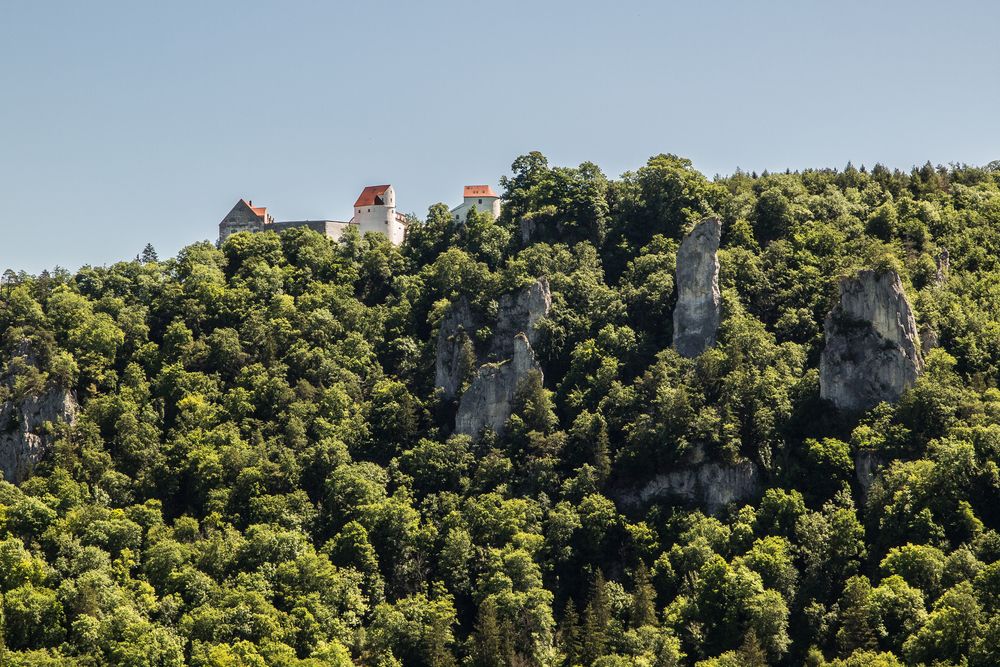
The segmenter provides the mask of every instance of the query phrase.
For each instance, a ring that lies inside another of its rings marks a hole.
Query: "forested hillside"
[[[1000,167],[924,167],[905,173],[879,167],[706,178],[682,158],[663,154],[614,181],[592,164],[556,168],[535,152],[514,161],[499,221],[479,213],[456,225],[444,204],[434,205],[398,249],[379,236],[350,234],[339,244],[308,230],[233,235],[219,248],[204,241],[162,261],[153,254],[111,266],[5,277],[0,289],[0,434],[20,438],[17,411],[56,400],[70,423],[51,423],[33,443],[41,460],[16,483],[0,482],[0,664],[18,666],[520,666],[972,665],[1000,665]],[[849,415],[819,396],[825,318],[838,302],[840,280],[864,269],[898,273],[924,340],[922,374],[898,401]],[[479,317],[472,344],[489,344],[502,300],[544,280],[552,302],[532,344],[540,371],[519,384],[511,416],[499,433],[455,434],[456,399],[434,386],[440,324],[460,301]],[[691,359],[672,349],[676,259],[680,241],[710,215],[721,219],[721,320],[715,345]],[[682,496],[623,502],[659,474],[752,464],[760,482],[748,499],[716,508]]]

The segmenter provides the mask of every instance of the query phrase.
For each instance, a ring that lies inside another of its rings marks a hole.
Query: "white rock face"
[[[758,466],[750,460],[734,464],[708,463],[656,475],[639,489],[618,495],[621,503],[635,507],[660,499],[672,499],[701,506],[711,513],[716,513],[731,503],[748,501],[761,494],[762,486],[761,477]]]
[[[539,333],[536,326],[539,320],[550,312],[551,304],[551,293],[547,278],[540,278],[521,291],[504,295],[500,298],[496,325],[488,354],[488,361],[498,361],[509,358],[513,355],[516,334],[524,333],[530,345],[538,345]]]
[[[913,385],[922,369],[922,360],[919,348],[920,342],[915,321],[898,275],[894,272],[880,272],[865,270],[853,278],[845,278],[840,285],[840,302],[827,316],[825,323],[826,344],[820,360],[820,378],[821,396],[831,401],[839,409],[847,411],[864,411],[883,401],[896,401],[905,390]]]
[[[469,364],[475,365],[475,349],[470,337],[478,327],[472,313],[467,299],[463,297],[451,305],[441,323],[438,335],[435,369],[435,386],[441,388],[446,398],[455,398],[467,376]]]
[[[471,385],[462,395],[456,417],[456,432],[473,436],[478,436],[484,428],[490,428],[498,433],[502,433],[511,414],[514,399],[520,383],[533,371],[541,372],[527,337],[524,333],[518,333],[513,340],[513,353],[510,360],[497,363],[489,363],[481,366]]]
[[[677,255],[676,280],[678,299],[673,316],[673,345],[677,352],[684,357],[696,357],[715,344],[721,309],[721,296],[718,283],[719,268],[718,251],[721,235],[721,222],[714,218],[708,218],[699,223],[682,242]]]
[[[474,313],[465,299],[454,302],[442,321],[437,342],[435,382],[446,398],[453,398],[460,392],[472,369],[477,369],[467,389],[461,396],[456,417],[456,432],[477,436],[486,426],[499,433],[504,430],[519,382],[531,371],[542,372],[531,347],[539,340],[538,321],[547,315],[551,307],[551,294],[548,281],[541,277],[523,290],[500,296],[496,321],[492,323],[492,337],[477,346],[471,335],[483,324],[482,318]]]
[[[0,466],[4,479],[16,484],[23,482],[30,474],[35,465],[44,457],[48,450],[49,443],[43,433],[43,426],[48,422],[75,423],[78,407],[72,392],[65,389],[52,389],[38,396],[29,396],[17,402],[8,401],[0,405]]]
[[[467,299],[463,297],[451,304],[440,325],[436,348],[435,373],[435,386],[441,389],[446,398],[454,398],[460,391],[464,382],[468,379],[471,364],[473,372],[481,364],[491,362],[497,363],[510,359],[514,353],[514,339],[517,334],[524,333],[532,346],[538,343],[539,333],[536,326],[539,320],[548,314],[551,307],[551,293],[547,279],[540,278],[523,290],[500,296],[496,321],[492,325],[493,333],[490,340],[477,346],[472,336],[484,323],[482,318],[473,312]]]

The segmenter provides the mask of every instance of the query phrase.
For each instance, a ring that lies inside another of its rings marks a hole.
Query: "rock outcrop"
[[[515,337],[520,333],[524,333],[530,345],[534,346],[538,343],[539,335],[536,325],[541,318],[547,315],[551,307],[551,293],[547,279],[541,278],[519,292],[504,295],[500,298],[496,325],[490,344],[487,360],[496,361],[510,358],[513,354]]]
[[[513,400],[520,382],[532,371],[542,372],[531,347],[539,340],[538,321],[547,315],[551,307],[551,294],[548,281],[542,277],[522,290],[501,296],[490,339],[477,344],[471,335],[485,323],[472,310],[465,299],[454,302],[442,321],[438,336],[435,375],[436,385],[448,399],[458,395],[469,375],[474,373],[471,383],[461,396],[456,417],[456,431],[475,436],[487,427],[501,433],[511,412]]]
[[[877,452],[870,450],[859,450],[854,457],[855,476],[860,489],[862,498],[867,498],[868,491],[874,482],[880,469],[885,465],[885,460],[883,456]]]
[[[467,390],[462,395],[456,417],[455,432],[474,436],[478,435],[487,427],[499,433],[503,431],[510,416],[517,391],[522,381],[532,372],[541,372],[527,337],[524,333],[517,333],[512,342],[512,357],[508,360],[497,363],[487,363],[480,367],[476,376]]]
[[[762,482],[759,467],[749,460],[734,464],[707,463],[656,475],[640,488],[617,494],[618,500],[624,505],[636,508],[661,499],[680,501],[702,507],[711,513],[716,513],[731,503],[751,501],[762,493]]]
[[[939,337],[937,331],[929,326],[925,325],[921,327],[919,335],[921,351],[923,357],[926,357],[931,351],[939,346]]]
[[[935,284],[939,286],[947,282],[950,266],[950,255],[948,249],[942,249],[936,259],[936,269]]]
[[[0,468],[4,479],[16,484],[24,481],[34,467],[47,453],[50,445],[45,430],[46,423],[52,422],[75,423],[78,407],[72,392],[66,389],[51,389],[39,395],[28,396],[18,401],[8,401],[0,405]]]
[[[840,286],[840,302],[827,316],[825,322],[826,344],[820,360],[820,394],[840,409],[853,412],[866,410],[883,401],[893,402],[914,383],[923,368],[916,323],[896,272],[864,270],[855,277],[842,279]]]
[[[478,328],[467,299],[463,297],[450,306],[440,325],[438,336],[435,369],[435,383],[442,391],[446,398],[453,398],[457,395],[469,373],[475,368],[476,362],[475,348],[471,337]]]
[[[676,270],[676,286],[678,298],[673,317],[673,344],[678,353],[686,357],[694,357],[715,344],[721,309],[721,296],[718,283],[719,265],[717,253],[721,236],[721,222],[715,218],[709,218],[700,222],[682,242],[677,255]]]

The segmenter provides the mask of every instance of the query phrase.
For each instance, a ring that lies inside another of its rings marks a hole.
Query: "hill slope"
[[[537,152],[514,161],[500,220],[477,214],[456,227],[444,205],[433,206],[402,247],[350,234],[340,245],[307,230],[232,236],[221,248],[194,243],[176,257],[32,276],[6,276],[0,291],[3,434],[30,462],[4,468],[21,483],[0,482],[0,592],[4,619],[0,663],[15,665],[473,665],[896,664],[1000,663],[1000,391],[1000,173],[986,169],[923,167],[905,175],[881,167],[706,179],[677,156],[658,155],[637,171],[609,181],[594,164],[554,168]],[[896,400],[850,415],[819,396],[825,318],[838,302],[840,279],[865,269],[897,273],[925,346],[919,379]],[[709,215],[722,221],[718,276],[720,324],[714,345],[690,359],[671,349],[679,241]],[[498,377],[519,367],[499,433],[454,433],[462,392],[484,375]],[[435,388],[441,326],[461,309],[463,326],[448,359],[454,391]],[[22,405],[55,404],[65,423],[24,425]],[[536,289],[530,325],[508,326],[525,289]],[[507,350],[506,330],[531,334]]]

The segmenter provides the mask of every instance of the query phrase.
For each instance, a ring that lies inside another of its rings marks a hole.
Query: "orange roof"
[[[267,209],[266,207],[255,207],[250,204],[247,200],[241,198],[240,202],[252,211],[256,215],[260,218],[266,219]]]
[[[354,205],[356,207],[378,205],[382,205],[385,203],[380,199],[391,185],[385,184],[365,187],[360,195]]]
[[[498,197],[489,185],[468,185],[464,187],[464,198],[493,197]]]

